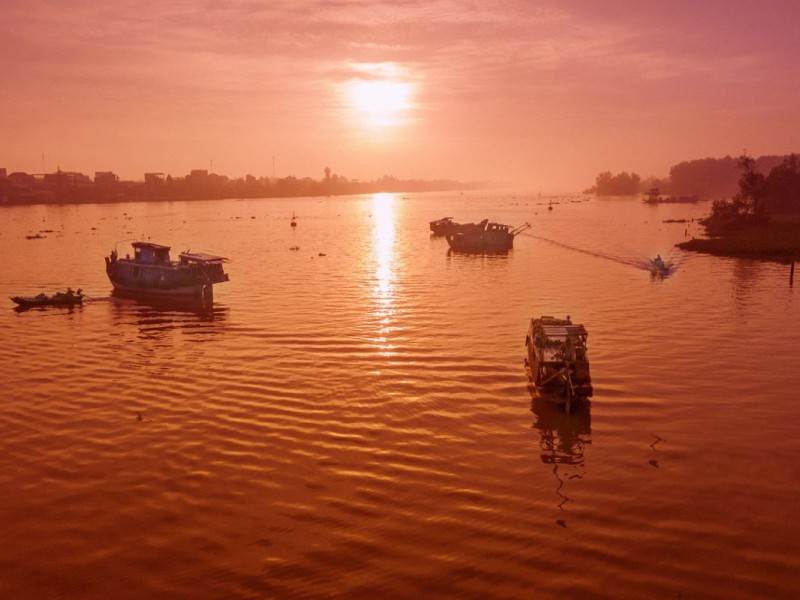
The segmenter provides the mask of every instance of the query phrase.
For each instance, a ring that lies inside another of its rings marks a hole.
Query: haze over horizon
[[[44,1],[18,3],[0,0],[0,46],[5,80],[0,98],[0,166],[12,171],[113,171],[125,179],[141,179],[144,172],[159,171],[179,175],[206,168],[232,177],[270,175],[274,175],[322,178],[325,166],[347,178],[369,180],[388,174],[403,178],[503,181],[544,190],[576,190],[591,185],[598,171],[633,171],[643,177],[667,175],[671,165],[684,160],[740,154],[745,148],[752,156],[797,152],[800,138],[800,67],[799,4],[790,1],[705,3],[566,0],[561,2],[502,1],[489,6],[447,0],[362,2],[341,0],[214,3],[181,1],[160,5],[124,0],[110,4],[84,0],[66,4]]]

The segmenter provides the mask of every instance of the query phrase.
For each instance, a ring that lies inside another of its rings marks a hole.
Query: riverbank
[[[753,225],[737,229],[718,232],[712,237],[705,239],[694,238],[689,241],[676,244],[679,249],[706,253],[716,256],[757,259],[775,262],[788,263],[795,259],[800,259],[800,220],[782,220],[765,224]]]

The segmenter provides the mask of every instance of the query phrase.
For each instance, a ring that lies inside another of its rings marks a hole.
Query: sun
[[[413,88],[413,84],[396,81],[380,80],[371,81],[357,80],[350,83],[349,88],[349,99],[351,107],[360,121],[365,125],[376,128],[382,128],[394,126],[400,124],[411,106],[411,99]]]

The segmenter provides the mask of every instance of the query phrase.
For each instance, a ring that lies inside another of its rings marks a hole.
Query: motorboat
[[[669,275],[672,265],[672,263],[667,263],[658,255],[655,259],[650,259],[649,263],[649,267],[652,273],[659,276],[664,277]]]

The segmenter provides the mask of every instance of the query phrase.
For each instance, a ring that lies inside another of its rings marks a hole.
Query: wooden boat
[[[447,233],[446,238],[453,251],[469,253],[492,252],[498,253],[506,252],[512,248],[514,237],[530,226],[528,222],[512,230],[510,226],[488,221],[490,220],[486,219],[477,224],[460,227]]]
[[[429,222],[429,226],[432,233],[437,236],[443,236],[447,234],[451,229],[453,225],[456,225],[451,217],[443,217],[443,218]]]
[[[568,412],[575,401],[593,396],[586,341],[589,334],[582,324],[573,324],[568,315],[565,320],[550,316],[531,319],[525,342],[527,350],[526,364],[529,379],[543,398],[563,404]]]
[[[229,276],[224,272],[223,265],[225,258],[204,253],[181,252],[178,261],[171,261],[169,253],[170,247],[147,242],[133,242],[134,257],[119,258],[115,250],[105,259],[107,274],[116,292],[126,295],[168,298],[202,297],[208,299],[213,298],[213,284],[229,281]]]
[[[21,307],[28,308],[38,306],[67,306],[69,307],[82,304],[83,296],[82,289],[78,289],[76,293],[69,287],[66,292],[58,292],[52,295],[41,293],[35,296],[17,296],[9,298],[14,302]]]

